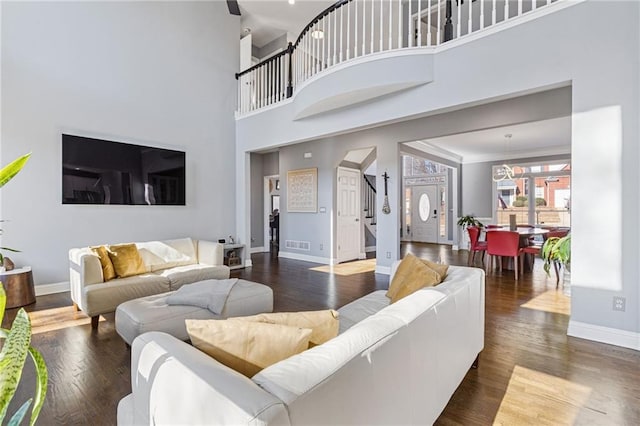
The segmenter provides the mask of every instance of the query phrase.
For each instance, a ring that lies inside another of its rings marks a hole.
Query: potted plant
[[[544,269],[549,276],[551,265],[553,263],[556,274],[557,280],[559,283],[559,274],[558,269],[560,266],[564,266],[566,271],[570,273],[571,247],[571,233],[563,237],[551,237],[546,240],[542,247],[541,254],[544,264]]]
[[[31,346],[31,323],[28,315],[22,307],[17,314],[10,329],[0,328],[0,338],[4,340],[0,354],[0,424],[5,419],[9,405],[18,387],[27,356],[30,355],[34,363],[36,374],[36,388],[34,397],[24,402],[8,421],[8,425],[20,425],[31,406],[30,426],[35,424],[45,399],[47,389],[48,377],[47,368],[41,353]],[[19,158],[0,170],[0,187],[2,187],[18,173],[29,159],[30,153]],[[0,324],[4,317],[6,302],[4,287],[0,284]]]
[[[485,226],[471,214],[472,215],[466,215],[459,218],[457,222],[458,226],[462,227],[462,232],[460,240],[460,246],[464,249],[468,249],[469,245],[469,238],[466,229],[471,226],[475,226],[481,228]]]

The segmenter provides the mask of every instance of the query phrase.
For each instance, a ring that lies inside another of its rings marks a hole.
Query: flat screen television
[[[158,205],[185,205],[185,152],[65,134],[62,134],[62,204],[69,204]]]

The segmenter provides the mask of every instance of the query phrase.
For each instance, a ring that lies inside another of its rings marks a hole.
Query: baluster
[[[343,12],[344,8],[342,5],[340,8],[340,42],[339,47],[340,45],[339,56],[339,62],[343,62],[343,37],[344,31]]]
[[[546,4],[549,5],[551,4],[551,0],[547,0]]]
[[[358,8],[359,2],[358,0],[354,0],[354,58],[358,58]]]
[[[496,23],[496,11],[497,9],[496,0],[493,0],[492,5],[492,25],[495,25]]]
[[[503,20],[505,21],[509,19],[509,1],[505,0],[504,13],[504,18]]]
[[[334,19],[333,26],[334,31],[333,32],[333,59],[332,63],[335,64],[337,63],[338,54],[337,53],[337,12],[336,14],[334,10],[333,15]]]
[[[436,41],[436,45],[439,45],[441,42],[441,0],[438,0],[437,5],[437,28]]]
[[[362,25],[362,55],[366,55],[366,4],[367,0],[362,1],[363,6],[362,15],[363,20]]]
[[[327,67],[327,46],[326,41],[327,37],[326,28],[326,16],[322,16],[322,30],[323,34],[322,43],[322,55],[321,53],[323,64],[322,69],[326,69]]]
[[[421,0],[418,0],[417,24],[417,40],[416,45],[421,48],[422,44],[421,35],[422,35],[421,30],[422,22],[421,17],[422,11],[422,7]]]
[[[431,9],[432,3],[431,5],[431,0],[428,0],[427,7],[427,46],[431,46],[432,45],[431,16]]]
[[[467,34],[471,34],[472,32],[472,19],[473,5],[473,1],[469,1],[467,2],[468,6],[468,30]]]
[[[383,51],[383,11],[384,7],[383,2],[385,0],[380,0],[379,22],[379,51]]]
[[[389,14],[388,12],[389,17],[388,34],[389,32],[388,45],[388,50],[392,50],[393,47],[392,42],[392,22],[393,4],[393,0],[389,0]]]
[[[532,10],[536,10],[537,8],[537,0],[532,0]]]
[[[402,1],[398,0],[398,48],[400,48],[403,46],[402,41]]]
[[[310,51],[311,49],[311,40],[310,33],[308,30],[305,36],[305,41],[306,47],[305,51],[306,61],[306,65],[305,80],[307,80],[311,75],[311,61],[312,59]]]
[[[370,53],[374,53],[374,32],[375,34],[374,25],[374,19],[375,5],[375,1],[371,1],[371,16],[370,31],[371,35],[370,40]]]
[[[313,64],[314,74],[318,74],[318,59],[319,43],[319,39],[317,38],[313,38],[312,36],[313,48]],[[314,32],[318,30],[317,24],[315,24],[313,28]]]
[[[271,61],[265,64],[266,71],[266,105],[270,105],[272,102],[271,96],[272,92],[272,86],[271,88],[272,78],[272,73],[271,66],[272,62]]]
[[[350,11],[352,2],[348,2],[350,3],[347,3],[347,20],[346,47],[346,59],[349,60],[350,58]]]
[[[523,11],[523,0],[518,0],[518,16],[522,15]]]
[[[484,1],[481,1],[480,4],[480,29],[484,29]]]
[[[412,20],[412,14],[411,5],[412,1],[410,0],[408,2],[408,34],[407,32],[408,38],[408,47],[413,47],[413,41]]]
[[[457,4],[456,6],[457,16],[456,29],[457,27],[457,34],[456,38],[460,38],[461,34],[461,12],[462,6],[461,4]]]

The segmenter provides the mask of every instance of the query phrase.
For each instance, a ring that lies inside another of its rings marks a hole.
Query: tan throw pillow
[[[186,319],[186,327],[192,343],[195,347],[211,356],[221,363],[248,377],[252,377],[261,370],[284,359],[308,349],[311,330],[269,323],[228,320],[192,320]]]
[[[439,284],[442,280],[441,276],[435,271],[427,266],[419,259],[412,254],[408,254],[401,262],[398,267],[386,295],[391,299],[391,304],[409,295],[417,290],[426,286],[433,286]]]
[[[109,256],[113,264],[116,274],[119,278],[123,278],[146,273],[146,268],[135,244],[131,243],[129,244],[109,245]]]
[[[449,266],[449,265],[437,263],[433,262],[429,260],[420,258],[421,261],[427,266],[435,271],[440,275],[442,280],[446,278]]]
[[[312,333],[309,339],[309,347],[320,345],[337,336],[339,329],[339,313],[334,310],[324,310],[320,311],[293,312],[271,313],[265,313],[252,316],[230,318],[234,320],[285,325],[294,327],[311,329]]]
[[[104,246],[100,246],[90,247],[93,252],[98,256],[100,261],[103,275],[103,279],[105,282],[114,279],[116,275],[113,264],[109,256],[108,249]]]

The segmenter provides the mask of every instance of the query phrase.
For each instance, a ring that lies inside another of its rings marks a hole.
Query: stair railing
[[[363,198],[364,204],[365,218],[370,219],[370,223],[375,226],[376,222],[376,189],[367,176],[363,174]]]
[[[290,42],[285,50],[237,74],[238,86],[238,114],[242,115],[280,102],[292,96],[295,90],[315,75],[344,62],[380,52],[408,48],[437,46],[450,40],[460,38],[485,29],[498,23],[510,20],[560,0],[514,0],[497,2],[493,0],[339,0],[316,16],[302,31],[294,43]]]

